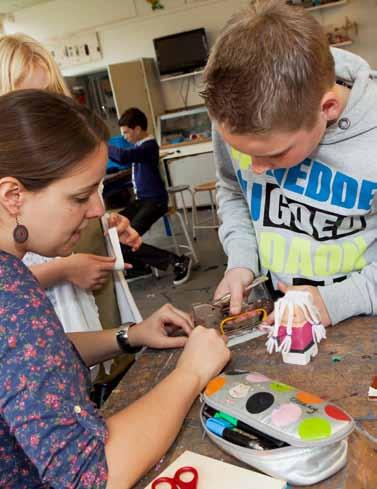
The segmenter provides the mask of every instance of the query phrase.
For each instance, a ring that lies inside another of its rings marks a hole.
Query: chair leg
[[[151,267],[152,273],[155,278],[158,279],[160,278],[160,274],[158,268],[155,267]]]
[[[200,263],[199,262],[197,255],[191,240],[186,226],[183,218],[179,211],[175,213],[178,217],[181,225],[182,230],[183,230],[188,247],[190,250],[192,256],[196,264]]]
[[[209,190],[210,199],[211,203],[211,207],[212,215],[213,225],[216,226],[217,224],[217,218],[216,214],[214,201],[212,191],[213,190]]]
[[[187,225],[189,224],[188,219],[187,209],[186,206],[184,198],[184,191],[183,191],[180,193],[182,202],[184,216],[186,224]]]
[[[164,215],[163,218],[164,226],[166,235],[168,236],[172,236],[171,221],[170,223],[169,219],[167,215]]]
[[[171,218],[170,220],[170,216],[165,216],[167,220],[169,223],[171,232],[171,236],[173,240],[175,250],[177,255],[180,255],[180,250],[177,241],[173,224]],[[174,214],[178,214],[180,217],[180,213],[177,211],[176,210]]]
[[[196,227],[198,223],[197,209],[196,202],[196,194],[195,189],[192,193],[192,229],[193,239],[196,240]]]

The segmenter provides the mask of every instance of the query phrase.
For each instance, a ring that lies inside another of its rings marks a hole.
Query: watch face
[[[133,347],[129,344],[128,337],[128,329],[136,323],[127,323],[123,325],[122,325],[116,334],[116,338],[119,346],[122,351],[126,353],[136,353],[140,351],[141,347]]]
[[[122,351],[127,352],[128,352],[128,348],[126,347],[129,347],[128,340],[128,336],[126,331],[122,328],[123,329],[119,329],[116,334],[116,338],[119,346]]]

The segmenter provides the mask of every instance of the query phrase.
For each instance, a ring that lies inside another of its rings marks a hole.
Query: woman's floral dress
[[[19,259],[0,251],[0,475],[0,488],[5,489],[48,488],[63,489],[67,488],[92,489],[106,488],[107,468],[104,449],[108,433],[105,423],[88,397],[90,381],[88,370],[64,332],[51,304],[33,275]]]

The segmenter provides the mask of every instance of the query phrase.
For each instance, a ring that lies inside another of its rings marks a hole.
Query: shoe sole
[[[149,278],[153,276],[153,274],[151,273],[149,274],[143,275],[135,277],[133,277],[129,278],[125,277],[126,281],[129,283],[139,280]]]
[[[191,273],[192,264],[192,260],[190,257],[190,260],[188,264],[187,271],[185,277],[177,281],[175,279],[173,282],[174,285],[181,285],[188,281],[190,277]]]

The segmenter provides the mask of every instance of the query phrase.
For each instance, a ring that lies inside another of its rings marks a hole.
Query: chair
[[[211,181],[205,183],[194,186],[192,193],[192,223],[193,239],[196,240],[196,229],[217,229],[219,225],[217,216],[216,201],[215,197],[216,189],[216,181]],[[210,197],[211,208],[212,216],[212,220],[213,224],[199,224],[198,217],[196,195],[201,192],[208,192]]]
[[[177,204],[176,197],[179,193],[182,203],[182,207],[185,219],[185,221],[187,225],[189,224],[186,204],[184,198],[184,192],[186,191],[190,193],[190,194],[192,198],[192,191],[189,185],[175,185],[177,186],[173,186],[167,187],[167,191],[173,202],[173,204],[177,209]]]
[[[165,231],[166,235],[172,238],[173,243],[172,247],[174,248],[177,255],[181,255],[181,249],[185,250],[185,255],[192,256],[193,261],[195,264],[199,264],[198,256],[192,242],[185,220],[175,206],[171,205],[173,206],[169,206],[167,211],[162,217],[164,223]],[[185,244],[178,244],[176,233],[173,224],[172,217],[176,216],[178,220],[185,239]],[[159,278],[160,276],[159,271],[156,267],[152,267],[152,272],[155,278]]]
[[[192,256],[194,263],[198,265],[199,260],[188,231],[185,220],[179,210],[174,206],[169,206],[168,210],[163,217],[165,223],[165,227],[167,231],[167,234],[171,236],[173,241],[175,250],[179,256],[181,248],[189,251],[184,254]],[[184,244],[178,244],[175,233],[171,218],[173,215],[177,217],[180,224],[181,229],[184,235],[186,243]]]

